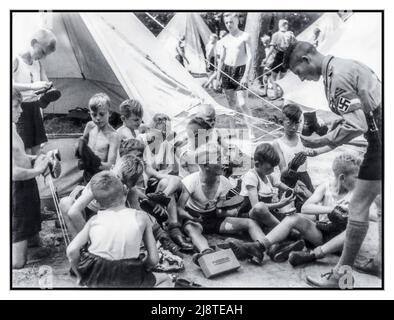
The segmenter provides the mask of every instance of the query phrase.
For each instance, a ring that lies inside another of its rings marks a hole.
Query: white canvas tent
[[[62,92],[62,97],[53,107],[55,113],[65,113],[71,108],[78,106],[86,106],[93,93],[104,92],[110,95],[113,109],[117,110],[118,105],[123,98],[132,97],[138,99],[144,107],[146,121],[157,112],[164,112],[173,119],[173,125],[178,132],[182,131],[189,116],[197,111],[197,106],[202,103],[208,103],[214,106],[218,114],[224,113],[231,114],[231,110],[219,105],[177,61],[170,54],[163,50],[161,45],[154,35],[141,23],[133,13],[13,13],[13,35],[14,52],[18,52],[29,42],[30,32],[34,32],[39,27],[45,27],[53,30],[58,39],[57,50],[42,62],[48,76]],[[77,168],[77,160],[74,155],[75,140],[65,140],[50,140],[45,149],[59,148],[62,155],[63,174],[54,182],[60,195],[64,195],[71,191],[81,177],[81,172]],[[40,178],[39,185],[41,198],[50,197],[50,189]]]
[[[318,39],[318,47],[322,47],[328,41],[338,28],[340,28],[344,23],[337,13],[324,13],[320,18],[316,20],[313,24],[304,30],[301,34],[297,36],[297,39],[301,41],[305,41],[313,43],[314,39],[314,32],[317,27],[320,31]]]
[[[132,97],[141,101],[148,119],[156,112],[164,112],[173,117],[201,103],[210,103],[216,106],[219,112],[225,109],[218,105],[195,80],[170,54],[163,50],[161,45],[154,36],[138,19],[134,14],[128,13],[13,13],[13,34],[14,52],[28,42],[29,34],[41,25],[52,30],[58,38],[57,51],[43,60],[43,65],[49,77],[62,92],[62,98],[47,109],[48,112],[66,113],[70,108],[87,106],[88,99],[95,93],[104,92],[110,95],[113,109],[116,110],[120,102],[127,97]]]
[[[209,41],[209,37],[212,33],[202,18],[198,13],[177,13],[160,33],[157,38],[164,47],[174,58],[177,54],[176,49],[181,38],[185,35],[185,55],[189,62],[189,65],[185,64],[186,68],[193,74],[206,74],[205,47]]]
[[[381,41],[382,35],[382,18],[380,13],[361,13],[355,13],[351,16],[343,23],[339,24],[337,28],[327,35],[323,44],[317,49],[324,54],[331,54],[335,56],[357,60],[366,64],[380,77],[381,75],[381,67],[382,45]],[[301,82],[293,73],[289,72],[279,83],[283,89],[285,99],[316,109],[329,111],[322,80],[315,82],[309,81]],[[297,39],[304,39],[303,32]],[[312,30],[316,23],[307,29]]]

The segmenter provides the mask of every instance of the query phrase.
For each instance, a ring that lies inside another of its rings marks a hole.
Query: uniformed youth
[[[305,146],[311,148],[327,148],[327,151],[342,145],[363,134],[367,138],[368,146],[359,173],[357,182],[349,208],[349,220],[346,232],[346,239],[341,258],[334,269],[319,279],[307,278],[309,283],[318,287],[336,287],[347,288],[352,285],[351,269],[354,265],[358,253],[367,233],[369,224],[369,209],[372,203],[381,192],[382,160],[382,144],[381,117],[382,107],[381,82],[373,71],[367,66],[362,63],[352,60],[337,58],[330,55],[326,56],[317,51],[316,47],[309,43],[300,41],[293,45],[288,51],[284,62],[301,80],[318,81],[323,78],[327,100],[330,110],[341,117],[323,137],[301,137]],[[366,266],[367,271],[377,275],[376,269],[381,270],[381,262],[380,253],[376,258]]]

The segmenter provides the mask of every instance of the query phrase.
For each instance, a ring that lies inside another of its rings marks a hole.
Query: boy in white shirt
[[[159,257],[152,231],[151,223],[146,214],[125,206],[127,190],[116,176],[108,171],[103,171],[94,176],[90,182],[92,194],[103,209],[95,216],[89,220],[83,229],[74,239],[67,248],[67,254],[73,270],[78,277],[80,284],[88,287],[99,288],[126,288],[163,286],[170,287],[171,281],[167,275],[153,273],[149,271],[159,263]],[[147,256],[143,259],[140,254],[142,240],[147,251]],[[87,250],[82,249],[88,244]]]
[[[210,143],[199,148],[196,152],[196,160],[200,168],[200,171],[193,173],[182,180],[184,187],[182,194],[178,202],[178,209],[179,215],[183,220],[185,233],[191,238],[193,243],[199,252],[194,258],[196,262],[202,255],[213,252],[203,234],[221,233],[222,234],[233,234],[243,232],[248,232],[251,238],[256,241],[264,240],[264,234],[261,229],[255,221],[247,218],[227,217],[233,213],[218,209],[218,204],[225,199],[227,194],[232,187],[229,181],[222,174],[221,150],[216,144]],[[261,262],[264,256],[263,252],[257,249],[250,253]]]

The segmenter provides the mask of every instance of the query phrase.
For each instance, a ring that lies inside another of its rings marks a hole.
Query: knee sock
[[[272,243],[265,237],[261,238],[263,239],[256,241],[266,250],[264,251],[268,251],[272,245]]]
[[[346,232],[346,238],[343,251],[340,260],[335,268],[337,272],[341,266],[348,266],[353,267],[355,261],[364,240],[367,234],[369,223],[368,221],[363,222],[351,220],[349,220]]]

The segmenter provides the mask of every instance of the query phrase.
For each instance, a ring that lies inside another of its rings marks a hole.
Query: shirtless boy
[[[218,84],[222,79],[222,87],[225,93],[228,102],[231,108],[236,109],[238,105],[244,114],[250,114],[246,106],[246,90],[248,83],[248,77],[251,65],[252,58],[249,34],[240,30],[238,26],[239,22],[238,15],[235,13],[224,13],[224,22],[226,27],[229,32],[220,42],[221,48],[221,52],[218,63],[217,82]],[[249,134],[253,137],[251,129],[249,129]]]
[[[79,164],[79,168],[84,170],[84,179],[86,183],[89,181],[92,176],[100,171],[110,169],[115,163],[117,156],[119,145],[119,141],[118,136],[115,130],[109,123],[109,117],[110,99],[105,93],[98,93],[89,100],[89,110],[92,121],[88,122],[78,146],[77,155],[81,160]]]
[[[19,269],[25,266],[27,259],[28,239],[36,235],[41,229],[40,200],[38,188],[35,178],[47,170],[49,160],[47,156],[41,154],[37,157],[26,154],[24,144],[16,129],[16,125],[22,112],[21,104],[22,100],[21,92],[13,88],[12,97],[12,187],[12,263],[13,269]]]

